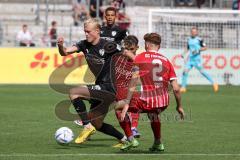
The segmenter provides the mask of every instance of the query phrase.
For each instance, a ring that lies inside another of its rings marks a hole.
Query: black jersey
[[[113,55],[116,53],[121,53],[121,48],[118,49],[119,52],[116,52],[112,54],[106,54],[104,49],[104,45],[109,41],[102,39],[100,39],[99,43],[95,45],[93,45],[85,40],[83,40],[75,44],[75,45],[78,49],[78,52],[82,51],[84,53],[85,57],[86,60],[91,71],[94,75],[96,79],[95,84],[109,84],[114,83],[114,72],[112,72],[111,60]]]
[[[115,41],[116,43],[120,44],[123,39],[128,35],[128,31],[126,30],[121,29],[119,26],[115,25],[111,26],[112,27],[108,26],[103,26],[102,25],[100,34],[101,38],[111,41]]]

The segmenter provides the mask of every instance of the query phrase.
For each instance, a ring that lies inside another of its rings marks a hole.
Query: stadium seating
[[[51,21],[55,20],[58,24],[58,33],[66,37],[68,37],[67,41],[75,41],[79,39],[79,37],[83,37],[84,33],[81,29],[83,24],[80,24],[80,27],[76,27],[72,26],[73,22],[72,15],[72,11],[71,0],[53,0],[49,1],[48,24],[46,24],[46,7],[45,0],[39,0],[39,4],[40,14],[39,21],[36,13],[37,9],[36,0],[21,0],[23,1],[13,0],[10,1],[6,0],[2,0],[0,6],[0,14],[1,24],[3,32],[3,41],[2,46],[16,46],[16,42],[15,40],[16,34],[21,28],[22,24],[28,24],[29,28],[33,33],[37,46],[46,46],[42,40],[44,37],[44,33],[47,33],[49,29]],[[132,23],[131,22],[130,32],[139,36],[139,37],[143,37],[143,33],[147,32],[148,8],[157,6],[161,7],[163,5],[167,7],[171,6],[171,1],[153,0],[146,1],[144,0],[130,0],[126,1],[128,6],[126,9],[127,13],[131,19]],[[222,0],[220,1],[216,1],[216,7],[231,7],[231,1]],[[208,6],[207,0],[205,6]],[[136,18],[136,12],[138,15]],[[148,5],[151,4],[151,6]]]

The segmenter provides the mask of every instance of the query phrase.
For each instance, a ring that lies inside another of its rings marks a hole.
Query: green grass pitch
[[[148,149],[152,143],[152,134],[149,123],[145,114],[141,115],[139,125],[139,130],[143,136],[139,140],[141,146],[126,153],[121,153],[118,149],[110,147],[118,141],[110,137],[99,133],[92,136],[92,140],[81,145],[77,145],[72,143],[68,146],[61,146],[56,143],[54,138],[54,134],[57,129],[63,126],[69,126],[74,132],[76,136],[81,129],[76,126],[72,122],[60,120],[55,114],[55,105],[62,100],[68,99],[68,95],[60,94],[50,89],[48,85],[0,85],[0,160],[23,160],[48,159],[52,160],[93,159],[134,159],[138,160],[145,159],[182,159],[186,160],[197,159],[209,159],[213,160],[230,159],[240,159],[240,105],[239,101],[240,87],[234,86],[220,86],[220,91],[217,93],[213,93],[211,86],[190,86],[187,93],[183,94],[182,99],[184,108],[187,116],[185,122],[179,122],[176,116],[174,96],[171,96],[171,103],[168,109],[162,115],[162,133],[166,151],[161,154],[149,154]],[[114,113],[110,112],[105,120],[120,129]]]

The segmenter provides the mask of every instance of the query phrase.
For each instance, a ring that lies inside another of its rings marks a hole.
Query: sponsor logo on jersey
[[[101,87],[99,85],[95,85],[90,88],[93,90],[101,90]]]
[[[117,50],[120,51],[121,51],[122,48],[121,45],[117,44]]]

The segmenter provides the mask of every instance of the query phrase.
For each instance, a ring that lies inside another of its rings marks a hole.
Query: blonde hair
[[[100,30],[101,26],[99,20],[95,18],[90,18],[84,21],[84,26],[86,26],[88,24],[92,24],[96,27],[95,28]]]

